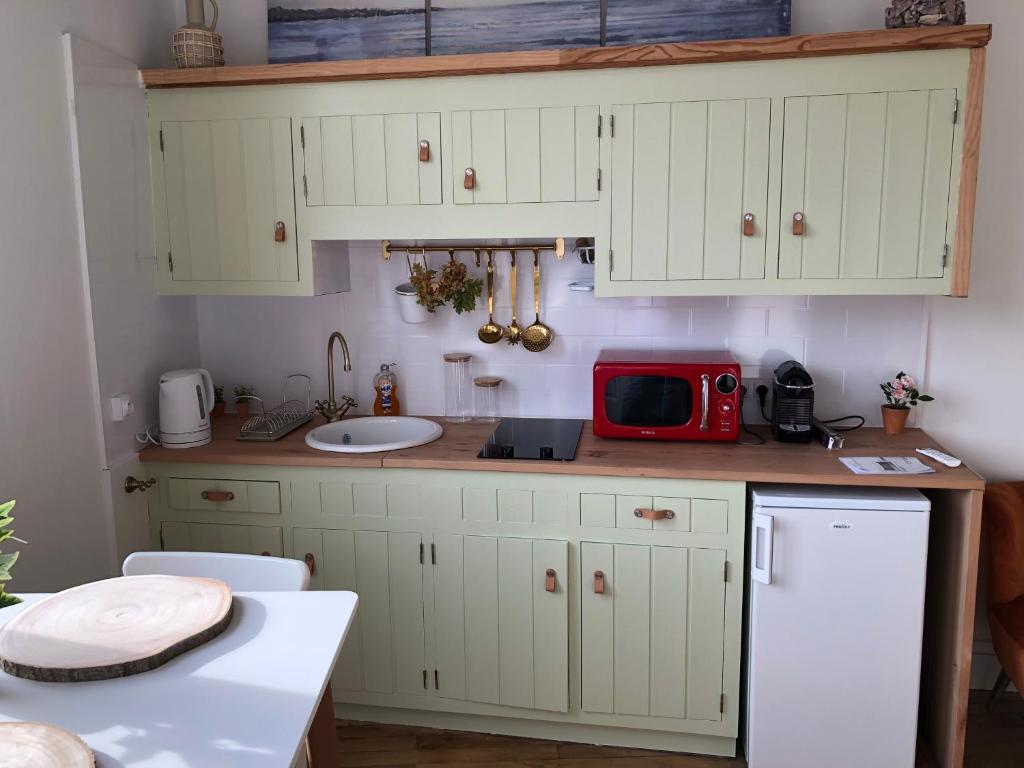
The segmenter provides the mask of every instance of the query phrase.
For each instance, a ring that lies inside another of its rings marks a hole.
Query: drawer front
[[[583,493],[580,498],[581,514],[581,524],[586,527],[626,528],[633,529],[703,533],[725,533],[727,529],[728,503],[722,499],[708,502],[707,514],[712,517],[719,512],[723,520],[715,520],[713,525],[702,520],[702,527],[692,526],[692,510],[696,504],[703,504],[705,500],[659,496]]]
[[[264,514],[281,514],[280,486],[279,482],[230,480],[222,479],[202,479],[170,478],[169,483],[169,504],[171,508],[183,510],[245,512]]]
[[[282,528],[274,526],[229,525],[166,521],[160,524],[160,548],[166,551],[219,552],[241,554],[251,554],[281,557],[283,553]]]

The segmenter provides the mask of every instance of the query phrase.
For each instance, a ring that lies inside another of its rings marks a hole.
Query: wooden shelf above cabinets
[[[142,69],[142,83],[147,88],[168,88],[338,82],[343,81],[534,72],[763,60],[958,48],[982,48],[991,40],[991,25],[963,26],[848,32],[768,38],[539,51],[509,52],[345,61],[317,62],[192,69]]]

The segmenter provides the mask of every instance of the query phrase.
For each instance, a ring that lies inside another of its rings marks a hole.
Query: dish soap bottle
[[[390,368],[397,363],[381,364],[380,370],[374,378],[374,387],[377,392],[373,407],[374,414],[378,416],[395,416],[400,415],[400,403],[396,395],[397,386],[394,374]]]

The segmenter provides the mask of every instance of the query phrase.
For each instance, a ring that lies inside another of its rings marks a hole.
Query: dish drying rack
[[[242,441],[270,442],[278,440],[311,420],[314,413],[311,402],[311,378],[304,374],[292,374],[285,377],[283,388],[282,402],[268,409],[262,399],[254,395],[244,397],[248,402],[258,404],[261,412],[257,415],[251,416],[244,421],[236,439]],[[305,404],[301,399],[289,398],[289,382],[300,379],[305,380]]]

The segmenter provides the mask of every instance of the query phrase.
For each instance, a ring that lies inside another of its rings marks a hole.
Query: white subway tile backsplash
[[[353,351],[353,372],[342,374],[338,360],[338,390],[356,394],[362,414],[371,411],[374,394],[371,382],[381,363],[396,361],[400,398],[407,413],[441,415],[444,410],[442,354],[455,350],[474,355],[474,375],[491,374],[503,377],[502,408],[505,415],[591,417],[593,361],[602,349],[731,349],[742,365],[744,378],[751,386],[744,412],[751,421],[758,420],[753,389],[757,382],[769,383],[775,366],[789,358],[803,362],[815,377],[818,413],[826,418],[861,412],[873,424],[880,423],[878,383],[901,368],[918,374],[923,371],[924,300],[919,297],[764,296],[730,297],[631,297],[604,299],[568,289],[571,281],[593,276],[593,269],[569,257],[561,263],[542,255],[542,319],[556,331],[552,347],[539,354],[502,342],[486,346],[475,335],[487,316],[483,299],[474,312],[458,315],[443,307],[426,324],[408,325],[401,321],[394,286],[408,279],[408,267],[401,255],[383,263],[377,243],[353,243],[350,248],[352,292],[312,299],[203,297],[198,300],[201,359],[220,384],[252,383],[274,400],[284,374],[298,370],[312,374],[314,397],[323,397],[326,389],[326,343],[331,330],[343,330]],[[532,259],[521,259],[517,287],[519,324],[524,328],[533,321]],[[497,257],[496,322],[509,322],[508,256]],[[482,278],[485,270],[470,269]]]

